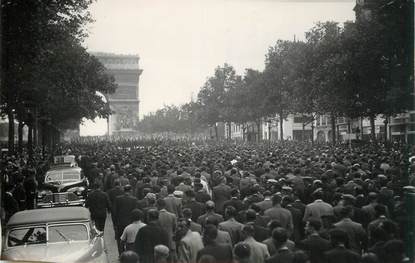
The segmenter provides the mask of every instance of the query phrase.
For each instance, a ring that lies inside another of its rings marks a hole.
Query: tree
[[[301,60],[303,55],[301,51],[301,47],[303,44],[299,42],[295,42],[278,40],[275,46],[269,48],[266,58],[264,74],[265,84],[268,88],[268,93],[267,95],[268,99],[266,102],[266,112],[270,115],[276,114],[279,116],[280,130],[280,137],[283,141],[283,122],[289,114],[293,112],[294,107],[293,100],[294,88],[297,83],[298,71],[298,66],[302,63]]]
[[[198,93],[198,103],[201,107],[200,117],[202,122],[208,125],[215,127],[215,135],[218,140],[218,132],[216,123],[225,121],[229,123],[234,117],[234,112],[232,109],[230,102],[230,97],[228,97],[228,93],[237,86],[240,84],[240,77],[237,76],[233,67],[225,63],[223,67],[217,67],[215,70],[214,76],[208,78],[204,85]]]
[[[310,84],[313,90],[313,94],[317,94],[315,104],[317,112],[327,113],[331,116],[332,136],[332,142],[336,143],[336,118],[342,116],[347,116],[353,114],[360,114],[356,110],[357,101],[356,92],[357,88],[354,81],[353,70],[353,60],[347,50],[344,50],[342,39],[343,28],[334,22],[327,22],[325,23],[319,23],[308,32],[306,34],[307,43],[310,45],[312,57],[311,67],[312,73]]]
[[[82,117],[93,118],[97,116],[105,116],[109,114],[109,108],[94,91],[114,92],[115,88],[114,81],[106,75],[105,70],[99,62],[88,54],[81,44],[86,35],[85,25],[92,21],[88,8],[94,0],[66,0],[58,1],[50,0],[42,1],[6,0],[1,3],[2,19],[2,69],[3,69],[1,94],[2,98],[1,113],[9,116],[9,150],[13,153],[14,121],[15,116],[29,126],[29,132],[34,128],[35,135],[39,118],[43,123],[42,127],[49,123],[49,128],[43,127],[42,131],[48,131],[51,127],[62,128],[78,124]],[[32,147],[29,143],[29,154]],[[28,142],[32,140],[30,135]]]

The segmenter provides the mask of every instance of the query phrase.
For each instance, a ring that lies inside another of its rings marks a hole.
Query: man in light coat
[[[202,239],[198,232],[194,232],[190,230],[190,220],[183,218],[179,220],[177,230],[178,228],[178,235],[183,236],[178,243],[178,263],[191,263],[196,262],[197,257],[197,253],[204,247]]]

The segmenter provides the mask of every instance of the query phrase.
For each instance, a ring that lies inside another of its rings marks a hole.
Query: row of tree
[[[267,51],[264,71],[247,69],[242,77],[237,75],[233,67],[227,64],[216,68],[214,75],[209,78],[198,93],[197,102],[186,104],[186,108],[170,107],[144,117],[141,124],[146,126],[146,131],[176,129],[180,127],[194,130],[201,125],[207,125],[215,127],[218,122],[243,124],[249,122],[259,125],[264,119],[277,118],[280,125],[280,137],[283,138],[283,122],[289,114],[303,115],[304,122],[311,122],[319,115],[329,115],[331,119],[333,142],[336,141],[336,117],[358,118],[363,117],[371,119],[372,133],[374,138],[376,116],[382,115],[386,118],[404,112],[412,107],[411,95],[413,87],[413,1],[401,0],[388,1],[382,0],[374,3],[364,12],[358,9],[356,22],[347,22],[341,25],[335,22],[318,23],[305,34],[305,41],[295,41],[279,40]],[[191,117],[178,122],[171,122],[172,126],[166,124],[170,111],[175,110],[177,116],[190,109],[191,114],[185,114]]]
[[[14,153],[15,122],[18,122],[18,151],[22,152],[22,131],[24,126],[28,126],[28,150],[31,155],[32,144],[37,144],[37,140],[41,140],[43,146],[52,145],[58,140],[61,131],[68,128],[76,128],[83,118],[107,117],[110,113],[110,109],[97,93],[97,91],[105,94],[115,92],[116,86],[113,77],[107,75],[104,67],[98,60],[87,52],[82,43],[87,35],[86,25],[92,21],[88,8],[94,0],[6,0],[1,1],[2,63],[1,87],[0,114],[8,117],[9,129],[9,152]]]

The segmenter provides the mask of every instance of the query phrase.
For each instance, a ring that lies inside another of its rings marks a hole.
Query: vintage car
[[[46,207],[67,206],[80,206],[84,205],[88,190],[89,183],[86,177],[84,176],[81,168],[77,166],[76,162],[72,158],[66,159],[70,162],[56,163],[57,158],[55,156],[55,163],[47,173],[46,173],[44,181],[39,190],[38,193],[36,204],[38,208]],[[64,160],[62,157],[61,161]]]
[[[98,231],[91,221],[89,210],[82,207],[60,207],[54,208],[27,210],[18,212],[11,217],[6,226],[5,238],[3,246],[2,256],[2,260],[36,261],[51,262],[108,262],[104,247],[103,232]]]

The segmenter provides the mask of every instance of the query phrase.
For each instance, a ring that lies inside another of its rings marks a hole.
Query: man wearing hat
[[[303,220],[305,222],[306,222],[311,218],[315,218],[321,221],[321,216],[328,215],[334,215],[333,208],[330,204],[327,203],[322,200],[323,192],[322,188],[318,188],[311,194],[314,198],[314,202],[307,205],[305,209]]]
[[[132,223],[131,216],[131,212],[136,208],[138,208],[138,203],[136,198],[132,194],[132,189],[131,185],[124,185],[124,195],[119,196],[115,198],[113,213],[114,211],[114,220],[115,220],[114,224],[116,228],[116,232],[115,234],[118,246],[119,252],[120,253],[122,252],[122,248],[120,244],[120,237],[123,232],[125,227],[131,223]]]
[[[175,190],[175,186],[171,184],[167,186],[168,196],[164,198],[164,200],[166,204],[166,210],[170,212],[170,213],[174,213],[179,219],[182,215],[182,200],[174,195]]]
[[[198,223],[204,227],[207,217],[216,219],[219,223],[224,221],[223,216],[214,212],[215,210],[215,203],[212,201],[210,200],[206,202],[206,213],[200,216],[199,217],[197,221],[197,223]]]
[[[216,204],[216,212],[221,213],[223,213],[225,200],[226,201],[231,199],[231,187],[227,185],[226,184],[226,178],[222,177],[219,185],[218,185],[213,188],[212,199]]]

